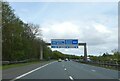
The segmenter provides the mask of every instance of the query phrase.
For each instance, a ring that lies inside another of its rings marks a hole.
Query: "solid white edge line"
[[[29,74],[42,68],[51,64],[56,62],[57,61],[53,62],[52,62],[39,67],[26,73],[19,76],[9,81],[14,81],[23,77]]]
[[[72,80],[75,80],[70,76],[68,77]]]

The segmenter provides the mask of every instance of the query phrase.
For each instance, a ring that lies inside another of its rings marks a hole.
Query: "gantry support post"
[[[40,60],[43,60],[43,48],[41,44],[40,49]]]
[[[87,47],[85,43],[84,48],[84,61],[87,62]]]
[[[86,43],[79,43],[80,46],[84,46],[84,61],[87,62],[87,47]]]

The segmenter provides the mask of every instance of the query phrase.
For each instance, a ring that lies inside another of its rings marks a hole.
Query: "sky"
[[[104,53],[104,52],[108,52],[111,53],[111,50],[116,49],[118,49],[118,3],[116,2],[10,2],[11,7],[15,10],[15,14],[22,20],[26,23],[32,23],[37,24],[39,25],[41,30],[42,30],[42,36],[43,40],[47,42],[51,42],[51,39],[78,39],[79,41],[79,43],[87,43],[88,55],[100,55]],[[68,54],[79,55],[83,55],[83,47],[80,46],[78,49],[72,48],[74,49],[62,49],[64,48],[56,49],[51,49],[53,50],[57,50],[62,52],[63,53]]]

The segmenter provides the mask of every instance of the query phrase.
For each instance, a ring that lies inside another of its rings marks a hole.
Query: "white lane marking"
[[[63,69],[66,70],[66,68]]]
[[[90,71],[96,72],[96,70],[92,70]]]
[[[72,80],[75,80],[70,76],[68,77]]]
[[[38,70],[44,67],[56,62],[57,61],[49,63],[37,68],[26,73],[15,78],[9,81],[14,81],[21,78],[25,76]]]

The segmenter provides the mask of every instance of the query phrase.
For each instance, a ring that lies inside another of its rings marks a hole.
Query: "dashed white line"
[[[66,68],[63,69],[66,71]]]
[[[37,68],[26,73],[15,78],[9,81],[14,81],[23,77],[31,73],[40,69],[53,63],[55,62],[50,62],[52,63],[49,63]]]
[[[96,72],[96,70],[92,70],[90,71]]]
[[[72,80],[75,80],[70,76],[68,77]]]

